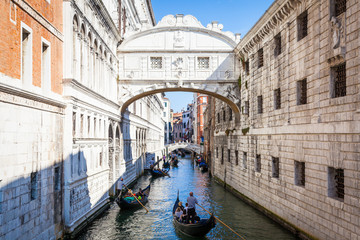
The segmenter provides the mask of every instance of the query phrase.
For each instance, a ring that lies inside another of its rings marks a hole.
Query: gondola
[[[171,165],[174,167],[177,167],[178,165],[179,160],[176,158],[171,161]]]
[[[151,169],[151,173],[153,177],[161,177],[166,176],[169,170],[170,169],[164,169],[161,171],[155,169]]]
[[[173,210],[173,222],[176,230],[177,230],[184,234],[197,237],[204,236],[216,225],[214,216],[212,215],[207,219],[202,219],[194,224],[189,224],[183,223],[179,221],[175,214],[176,208],[178,207],[179,199],[179,195],[178,193],[177,199],[174,205]]]
[[[123,197],[125,196],[125,195],[128,191],[123,192],[122,190],[119,195],[116,199],[116,202],[118,205],[122,210],[127,209],[131,209],[139,207],[141,207],[141,204],[135,199],[131,200],[133,201],[129,201]],[[144,205],[148,202],[148,198],[150,191],[150,184],[144,189],[142,189],[142,191],[144,195],[141,199],[140,202]]]
[[[200,162],[199,167],[202,172],[204,172],[208,171],[208,165],[204,162]]]
[[[167,160],[163,165],[163,168],[170,168],[170,164]]]

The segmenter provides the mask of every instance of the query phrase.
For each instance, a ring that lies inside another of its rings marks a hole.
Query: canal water
[[[237,198],[218,184],[210,177],[208,173],[202,173],[192,162],[188,156],[180,161],[178,168],[171,168],[169,175],[172,177],[164,177],[153,179],[149,173],[139,178],[133,189],[144,188],[151,182],[151,190],[148,203],[145,206],[151,211],[146,214],[146,210],[142,208],[134,211],[121,211],[114,201],[111,206],[102,216],[94,221],[77,239],[86,240],[145,239],[241,239],[218,221],[216,226],[204,238],[191,238],[175,231],[172,221],[172,210],[177,194],[178,189],[180,194],[180,201],[186,202],[189,192],[193,191],[200,204],[207,209],[246,239],[267,240],[283,240],[296,239],[293,235],[283,228]],[[205,211],[198,207],[195,209],[200,217],[208,218],[210,216]]]

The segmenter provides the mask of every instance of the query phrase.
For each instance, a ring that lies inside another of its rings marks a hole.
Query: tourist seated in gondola
[[[139,188],[139,192],[135,195],[137,196],[139,200],[141,200],[143,196],[144,197],[145,196],[141,188]],[[139,199],[139,197],[140,197],[140,198]]]
[[[181,200],[178,204],[178,206],[175,212],[175,215],[178,217],[176,218],[180,218],[183,212],[184,208],[182,205],[182,204]]]
[[[189,223],[187,222],[188,210],[188,203],[186,203],[185,206],[184,210],[183,208],[183,213],[180,217],[180,222],[184,222]]]

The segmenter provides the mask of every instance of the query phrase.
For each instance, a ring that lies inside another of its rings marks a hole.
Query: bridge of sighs
[[[125,41],[119,46],[118,51],[120,74],[118,79],[119,87],[119,100],[122,107],[121,111],[124,112],[131,103],[141,98],[155,93],[175,91],[194,92],[210,95],[220,99],[227,103],[233,110],[236,122],[239,118],[240,94],[238,87],[238,77],[240,73],[240,62],[235,55],[234,48],[240,40],[240,35],[222,31],[223,25],[213,22],[205,27],[192,15],[166,15],[156,26],[142,29],[127,36]]]

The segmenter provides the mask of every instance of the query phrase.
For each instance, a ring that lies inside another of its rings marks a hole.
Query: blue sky
[[[234,33],[240,33],[242,37],[244,36],[259,19],[273,2],[273,0],[183,0],[179,1],[171,0],[152,0],[153,11],[157,22],[158,22],[165,16],[169,14],[175,15],[176,14],[193,15],[205,26],[213,21],[217,21],[224,26],[223,31],[230,31]],[[178,112],[188,104],[192,102],[193,97],[193,93],[179,92],[169,92],[165,94],[171,100],[171,108],[176,112]]]

